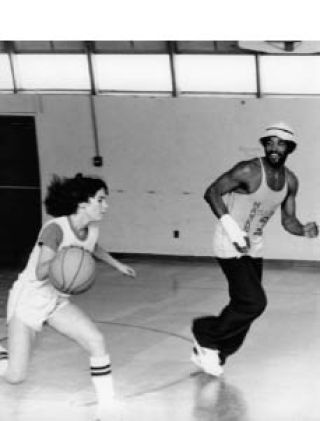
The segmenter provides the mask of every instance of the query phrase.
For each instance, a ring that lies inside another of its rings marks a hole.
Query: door
[[[1,226],[0,233],[0,264],[19,265],[25,263],[35,241],[41,225],[41,197],[38,153],[34,117],[28,116],[0,116],[0,222]]]

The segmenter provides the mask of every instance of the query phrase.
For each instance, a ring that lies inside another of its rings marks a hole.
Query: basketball
[[[62,248],[49,265],[49,278],[54,287],[61,292],[73,295],[81,294],[89,289],[93,285],[95,277],[95,261],[90,252],[82,248],[74,246]]]

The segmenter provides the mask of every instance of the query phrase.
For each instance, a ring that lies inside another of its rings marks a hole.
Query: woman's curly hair
[[[108,195],[108,188],[106,183],[101,179],[97,177],[84,176],[79,172],[74,178],[60,177],[55,174],[48,188],[46,197],[44,202],[47,213],[55,217],[70,215],[76,213],[79,203],[88,202],[90,198],[94,197],[98,190],[104,189]]]

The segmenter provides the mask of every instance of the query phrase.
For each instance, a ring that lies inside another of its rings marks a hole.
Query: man
[[[226,358],[238,350],[243,342],[252,322],[263,312],[266,306],[266,298],[262,283],[262,250],[263,228],[279,206],[281,206],[281,223],[285,230],[294,235],[312,238],[318,236],[318,228],[315,222],[310,222],[304,225],[297,219],[295,200],[298,189],[298,179],[285,165],[286,159],[295,149],[297,144],[292,129],[282,122],[269,126],[260,140],[264,148],[265,156],[247,161],[240,162],[213,182],[206,191],[204,197],[214,214],[219,220],[214,237],[214,252],[228,282],[230,299],[229,303],[218,316],[208,316],[194,319],[192,329],[195,340],[192,357],[192,361],[207,373],[216,376],[221,375]]]

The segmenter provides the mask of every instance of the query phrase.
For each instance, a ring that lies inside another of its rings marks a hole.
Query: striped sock
[[[105,406],[113,403],[114,397],[113,381],[112,376],[110,359],[108,353],[104,356],[98,357],[91,357],[90,360],[91,377],[96,393],[99,407]]]
[[[0,345],[0,376],[3,376],[5,373],[7,368],[8,362],[8,354],[7,350]]]

